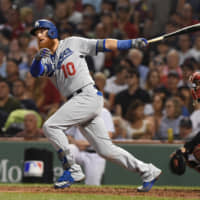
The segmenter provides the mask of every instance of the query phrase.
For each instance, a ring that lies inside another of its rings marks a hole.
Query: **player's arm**
[[[51,53],[49,49],[45,48],[41,49],[40,49],[37,54],[36,54],[31,66],[30,71],[33,77],[37,77],[42,75],[45,74],[49,75],[53,72],[53,68],[51,64],[47,64],[43,65],[41,61],[42,58],[48,57]]]
[[[109,39],[102,39],[98,40],[97,45],[97,51],[102,51],[104,52],[116,50],[127,50],[133,48],[142,48],[146,47],[148,43],[146,39],[144,38],[138,38],[136,39],[123,40]]]

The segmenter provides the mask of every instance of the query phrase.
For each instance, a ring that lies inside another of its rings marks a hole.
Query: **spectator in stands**
[[[149,119],[145,117],[144,112],[144,105],[145,105],[142,101],[138,100],[134,100],[136,101],[132,101],[132,102],[128,108],[128,110],[126,116],[126,120],[128,121],[127,128],[127,138],[130,139],[152,139],[155,133],[155,129],[153,126],[153,125]]]
[[[182,110],[181,109],[180,101],[175,97],[171,97],[166,100],[165,107],[165,113],[161,120],[158,132],[157,138],[162,139],[164,140],[168,138],[168,129],[172,128],[173,132],[174,139],[180,138],[179,137],[179,129],[180,121],[183,117],[181,114]]]
[[[19,79],[19,69],[17,63],[14,59],[8,59],[7,62],[6,68],[6,72],[7,76],[6,77],[7,81],[9,84],[10,90],[12,87],[12,85],[14,81]]]
[[[180,60],[178,52],[175,50],[170,50],[167,55],[167,65],[163,67],[163,70],[161,76],[161,81],[165,86],[167,83],[168,73],[171,71],[176,71],[178,74],[180,79],[182,79],[182,70],[179,65],[179,58]]]
[[[10,0],[0,0],[0,24],[2,24],[6,23],[6,15],[9,11],[12,5],[12,1]]]
[[[2,48],[0,48],[0,77],[5,78],[6,76],[6,59],[5,50]]]
[[[143,56],[143,52],[138,49],[130,49],[128,53],[128,57],[131,61],[132,63],[137,69],[140,75],[140,86],[143,87],[144,87],[145,82],[147,77],[148,71],[149,73],[149,68],[146,66],[142,64]]]
[[[181,119],[179,127],[180,132],[179,136],[180,134],[180,139],[183,140],[187,140],[191,139],[194,135],[192,131],[193,128],[191,119],[189,117],[185,117]]]
[[[66,9],[67,17],[67,21],[73,24],[77,25],[81,23],[82,21],[83,14],[80,12],[76,10],[75,11],[75,6],[76,2],[73,0],[66,0],[68,1],[64,1],[66,2],[66,6],[67,10]]]
[[[82,19],[81,23],[79,23],[78,28],[78,32],[79,32],[86,37],[90,38],[94,38],[95,34],[94,31],[96,20],[96,15],[94,9],[95,8],[90,5],[86,5],[93,9],[88,10],[87,8],[84,8]]]
[[[178,92],[178,86],[180,79],[179,74],[175,71],[170,71],[168,74],[167,78],[167,82],[166,87],[171,96],[175,96]]]
[[[116,67],[115,75],[111,77],[106,80],[106,84],[104,90],[106,92],[110,94],[115,94],[115,95],[122,91],[127,89],[128,88],[127,81],[128,73],[128,69],[124,66],[119,65],[117,66]]]
[[[94,79],[96,87],[97,85],[98,90],[100,90],[105,98],[108,97],[104,89],[105,87],[106,82],[106,78],[105,74],[102,73],[102,72],[98,72],[94,74]]]
[[[179,52],[178,50],[179,54],[179,65],[182,65],[186,59],[190,58],[191,56],[190,50],[191,48],[191,43],[189,34],[182,34],[184,35],[180,35],[178,38]]]
[[[18,38],[20,34],[24,32],[25,28],[23,24],[21,22],[20,17],[19,8],[17,4],[12,4],[11,8],[6,12],[6,23],[2,25],[2,29],[4,29],[9,30],[12,39]]]
[[[28,33],[31,31],[32,27],[32,26],[34,22],[33,10],[29,7],[28,6],[26,7],[22,7],[20,10],[20,17],[21,21],[24,25],[25,29],[25,32]]]
[[[189,113],[190,114],[194,111],[193,102],[193,100],[190,89],[188,86],[182,86],[178,88],[178,92],[181,96],[183,98],[181,98],[183,102],[183,104]]]
[[[24,33],[20,35],[18,41],[19,39],[19,44],[18,44],[20,48],[20,50],[23,54],[23,58],[24,57],[26,56],[26,52],[29,46],[30,38],[30,34],[25,32]]]
[[[115,131],[112,135],[112,139],[115,140],[126,140],[127,138],[126,123],[120,116],[113,116],[112,120],[113,118],[113,120]]]
[[[168,53],[170,49],[170,47],[167,42],[168,41],[161,41],[157,44],[156,49],[156,54],[154,59],[156,59],[154,60],[163,64],[166,62],[166,58]]]
[[[101,7],[101,12],[110,13],[112,13],[114,10],[115,1],[109,0],[102,0]]]
[[[194,16],[193,9],[190,3],[185,3],[183,6],[182,10],[181,11],[181,16],[182,20],[181,21],[182,25],[181,23],[182,27],[183,27],[196,24],[197,22],[198,24],[198,20],[193,18],[195,17]]]
[[[40,128],[38,128],[38,120],[35,114],[33,113],[29,113],[25,115],[24,120],[24,130],[20,132],[19,131],[16,135],[16,137],[22,137],[26,140],[31,140],[38,139],[42,137],[44,137],[43,130]]]
[[[34,101],[28,97],[26,95],[26,90],[24,81],[20,79],[17,80],[13,82],[12,92],[14,97],[20,101],[23,108],[26,109],[38,111],[38,109]]]
[[[58,23],[58,28],[60,24],[63,20],[66,20],[67,16],[67,11],[66,13],[67,7],[66,7],[67,5],[65,1],[57,1],[55,6],[54,15],[54,20],[57,25]]]
[[[190,52],[192,57],[196,59],[195,60],[199,63],[200,63],[200,34],[197,34],[195,38],[194,44]]]
[[[138,28],[135,24],[131,23],[130,18],[131,14],[131,6],[129,0],[119,0],[117,3],[117,9],[116,26],[119,29],[123,36],[123,39],[133,38],[137,38],[139,33],[139,29]]]
[[[100,18],[102,25],[103,23],[104,29],[105,33],[104,31],[105,36],[104,38],[108,37],[113,38],[121,39],[123,36],[123,35],[117,27],[116,29],[114,22],[114,18],[112,14],[113,13],[107,12],[104,11],[101,15]]]
[[[24,54],[21,49],[19,45],[19,41],[18,39],[14,39],[10,42],[10,46],[8,55],[8,59],[11,59],[16,61],[18,65],[19,64],[23,61]]]
[[[46,0],[35,0],[28,6],[32,9],[33,13],[34,21],[38,20],[39,19],[45,18],[49,18],[53,17],[53,10],[52,6],[48,4]]]
[[[129,75],[127,79],[128,87],[129,88],[119,93],[115,96],[115,109],[116,115],[118,115],[124,117],[125,117],[128,110],[128,108],[132,101],[138,99],[144,102],[145,103],[149,103],[150,101],[150,97],[148,93],[144,90],[140,88],[139,84],[140,80],[140,76],[138,71],[136,69],[133,69],[129,70]]]
[[[44,118],[48,117],[50,115],[56,111],[60,105],[61,101],[61,96],[59,92],[54,85],[50,80],[44,77],[39,78],[41,79],[36,79],[29,74],[31,73],[27,73],[25,81],[26,89],[27,89],[26,93],[27,97],[33,99],[35,102],[38,108],[40,113],[44,115]]]
[[[195,60],[192,58],[190,58],[186,60],[185,61],[181,66],[182,72],[182,80],[180,80],[178,86],[180,87],[184,86],[185,87],[192,87],[191,81],[189,81],[189,77],[194,73],[194,63],[193,65],[192,60]]]
[[[27,48],[26,51],[25,57],[21,63],[19,64],[20,74],[20,78],[24,80],[26,76],[26,74],[30,71],[30,67],[32,63],[34,57],[37,51],[37,48],[32,46],[31,46]]]
[[[159,93],[154,93],[154,95],[152,101],[152,109],[153,111],[151,115],[149,115],[149,119],[152,124],[152,127],[153,125],[155,131],[155,135],[157,135],[159,127],[160,127],[160,123],[163,116],[163,112],[165,101],[165,97],[164,97]]]
[[[83,7],[86,5],[91,5],[93,8],[94,6],[95,12],[99,13],[100,12],[100,8],[101,6],[102,0],[94,0],[96,1],[90,0],[82,0]]]
[[[160,87],[161,86],[160,79],[160,74],[158,70],[159,69],[152,69],[148,72],[147,77],[147,78],[144,88],[149,94],[151,98],[154,94],[155,89]]]
[[[145,29],[144,31],[145,37],[152,37],[164,32],[165,28],[165,24],[167,23],[170,14],[171,8],[174,8],[173,2],[175,1],[171,0],[163,1],[148,0],[147,3],[148,13],[148,17],[145,21]]]
[[[10,91],[8,83],[4,80],[0,79],[0,111],[0,129],[2,128],[8,116],[12,111],[16,109],[21,108],[21,105],[19,101],[13,97],[10,96]]]

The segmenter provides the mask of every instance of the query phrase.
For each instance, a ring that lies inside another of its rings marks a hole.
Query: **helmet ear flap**
[[[55,38],[55,32],[52,30],[48,30],[48,36],[53,39]]]

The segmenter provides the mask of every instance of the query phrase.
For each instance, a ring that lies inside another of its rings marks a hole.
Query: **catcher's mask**
[[[185,159],[183,153],[182,154],[181,150],[177,150],[175,154],[171,157],[169,164],[169,167],[172,173],[179,175],[183,175],[185,173],[186,167]]]

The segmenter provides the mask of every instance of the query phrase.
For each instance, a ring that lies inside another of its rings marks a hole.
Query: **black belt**
[[[71,99],[72,97],[82,92],[84,90],[81,88],[79,89],[67,97],[67,100]],[[94,85],[92,86],[96,89],[98,89],[96,85]]]
[[[73,93],[69,96],[68,95],[67,100],[71,99],[72,97],[82,92],[83,91],[81,87],[80,89],[79,89]]]
[[[85,151],[89,153],[96,153],[96,151],[91,149],[86,149]]]

